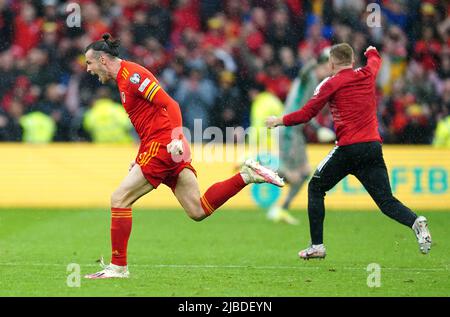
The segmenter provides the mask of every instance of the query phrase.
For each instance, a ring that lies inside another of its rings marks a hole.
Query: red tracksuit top
[[[378,123],[376,110],[375,81],[377,74],[381,64],[381,58],[376,49],[371,49],[364,54],[367,58],[367,66],[355,69],[345,69],[330,77],[325,78],[317,87],[312,98],[299,110],[283,116],[283,124],[289,126],[307,122],[317,115],[320,110],[328,103],[330,107],[334,123],[338,146],[351,145],[349,144],[377,141],[381,142],[382,140],[378,130]]]

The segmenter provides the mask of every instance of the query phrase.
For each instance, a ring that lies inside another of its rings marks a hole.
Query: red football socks
[[[238,173],[230,178],[224,181],[216,183],[211,186],[200,199],[202,207],[204,211],[207,216],[211,215],[214,211],[226,202],[227,200],[235,195],[245,187],[246,185],[240,173]]]
[[[111,208],[111,236],[112,252],[111,263],[115,265],[122,266],[127,266],[127,248],[129,237],[131,232],[132,224],[132,208]]]
[[[132,208],[111,208],[111,236],[112,252],[111,263],[120,266],[127,266],[127,248],[132,226]],[[209,188],[201,198],[201,204],[204,211],[207,216],[211,215],[214,211],[226,202],[227,200],[235,195],[247,185],[239,173],[224,181],[216,183]]]

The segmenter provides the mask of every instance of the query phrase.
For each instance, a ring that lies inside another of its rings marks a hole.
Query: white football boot
[[[428,227],[427,220],[424,216],[419,216],[415,221],[412,227],[413,230],[416,236],[420,251],[424,254],[426,254],[430,252],[432,241],[431,236]]]
[[[298,255],[301,259],[307,260],[315,258],[322,259],[326,257],[326,250],[323,244],[319,244],[321,245],[311,245],[306,249],[299,252]]]
[[[100,271],[92,274],[87,275],[83,276],[88,279],[96,279],[117,278],[128,278],[129,276],[128,266],[119,266],[112,264],[107,265],[103,262],[103,258],[101,258],[100,262],[100,266],[104,269]]]
[[[258,162],[252,159],[247,159],[241,169],[240,172],[246,184],[253,183],[270,183],[275,185],[282,188],[285,184],[284,180],[275,172],[268,168],[263,166]]]

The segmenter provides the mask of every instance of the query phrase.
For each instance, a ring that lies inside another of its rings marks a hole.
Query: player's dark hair
[[[114,57],[118,57],[119,55],[120,40],[116,39],[113,39],[111,35],[108,33],[106,33],[102,35],[102,40],[99,40],[92,43],[87,46],[85,50],[85,53],[91,49],[98,52],[104,52]]]
[[[330,51],[330,56],[335,60],[337,65],[351,65],[353,61],[353,50],[351,46],[349,44],[345,43],[341,43],[333,46],[332,47]]]

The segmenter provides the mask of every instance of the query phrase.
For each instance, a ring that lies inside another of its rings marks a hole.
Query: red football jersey
[[[154,75],[147,69],[135,63],[123,60],[116,79],[122,103],[126,111],[140,138],[142,143],[148,142],[152,140],[169,143],[174,138],[183,138],[181,131],[182,123],[182,118],[180,109],[178,103],[168,95],[160,85]],[[177,135],[172,135],[172,131],[177,131]]]
[[[374,141],[382,141],[378,129],[378,123],[376,110],[375,81],[377,74],[381,64],[381,58],[376,49],[371,49],[365,54],[368,59],[366,66],[358,69],[343,69],[333,76],[325,78],[317,87],[312,98],[299,110],[284,116],[283,121],[284,125],[288,126],[307,122],[312,118],[328,103],[330,107],[333,118],[337,139],[337,145],[341,146],[350,144]]]

